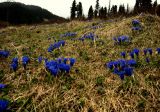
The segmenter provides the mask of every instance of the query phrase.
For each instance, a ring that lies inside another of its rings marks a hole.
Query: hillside
[[[0,20],[3,21],[7,21],[11,24],[30,24],[43,22],[45,20],[51,21],[50,20],[57,22],[55,21],[64,21],[65,19],[61,17],[54,15],[50,12],[47,10],[37,6],[31,5],[27,5],[17,2],[4,2],[0,3]]]
[[[160,18],[149,15],[143,15],[127,18],[118,18],[113,20],[99,21],[98,20],[82,22],[78,21],[73,21],[68,23],[33,26],[9,27],[0,30],[0,49],[7,50],[11,53],[8,58],[0,58],[0,71],[1,83],[6,84],[7,85],[0,94],[1,97],[10,101],[9,109],[15,111],[51,112],[56,111],[91,112],[122,111],[126,112],[141,111],[152,112],[160,111],[160,68],[160,55],[156,53],[156,49],[160,46]],[[124,80],[121,80],[119,76],[113,73],[105,64],[118,59],[124,59],[120,56],[121,52],[126,51],[127,54],[125,59],[128,60],[132,58],[128,54],[135,48],[140,49],[139,56],[135,58],[137,64],[133,68],[133,76],[125,76]],[[76,62],[69,73],[60,73],[56,76],[51,75],[45,67],[46,59],[50,60],[54,60],[58,58],[64,58],[75,58]],[[121,36],[122,35],[129,36],[131,42],[124,44],[115,44],[113,37]],[[51,44],[58,42],[60,40],[65,40],[65,45],[51,52],[46,51]],[[136,19],[140,21],[142,31],[132,31],[132,21]],[[11,62],[14,57],[19,57],[19,65],[15,73],[10,67]],[[86,38],[84,41],[80,38],[83,34],[87,34],[89,32],[94,32],[94,35],[97,35],[95,39]],[[21,60],[22,56],[28,56],[30,60],[25,70],[23,67]],[[146,48],[151,48],[153,51],[151,55],[145,55],[142,51]],[[40,56],[44,57],[44,59],[41,63],[36,59]],[[70,32],[63,36],[66,32]],[[147,58],[149,61],[145,62]],[[75,32],[77,33],[70,33]]]

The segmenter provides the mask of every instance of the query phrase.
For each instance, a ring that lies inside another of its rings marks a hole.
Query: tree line
[[[29,24],[40,23],[46,21],[60,20],[64,20],[64,18],[62,18],[52,14],[52,13],[47,10],[37,6],[31,5],[27,5],[17,2],[2,2],[4,3],[0,3],[0,20],[3,21],[9,22],[11,24]]]
[[[135,5],[133,9],[130,9],[129,5],[128,3],[126,8],[124,4],[118,5],[120,6],[114,5],[111,6],[111,0],[109,0],[109,4],[108,8],[106,7],[101,6],[103,7],[101,7],[99,3],[99,0],[96,0],[96,4],[94,8],[92,5],[89,8],[87,18],[88,19],[98,18],[102,19],[114,17],[123,16],[128,16],[138,14],[143,12],[144,13],[156,14],[160,16],[160,5],[158,5],[157,0],[155,0],[152,4],[152,0],[136,0],[136,1]],[[76,0],[74,0],[72,4],[71,11],[71,17],[69,17],[73,20],[74,19],[84,19],[85,17],[83,13],[83,9],[82,4],[80,1],[77,5]]]

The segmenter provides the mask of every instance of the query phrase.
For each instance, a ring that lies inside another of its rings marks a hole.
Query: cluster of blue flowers
[[[61,36],[59,37],[73,37],[77,35],[77,33],[75,32],[68,32],[64,34],[59,35]]]
[[[12,59],[11,68],[15,73],[18,67],[18,58],[17,57]]]
[[[89,39],[94,40],[96,39],[96,35],[94,33],[90,32],[91,33],[85,34],[80,38],[79,39],[79,40],[84,41],[85,39]]]
[[[150,48],[147,48],[143,50],[144,56],[146,56],[146,61],[148,64],[150,60],[149,59],[148,55],[151,56],[152,56],[153,52],[154,51]],[[129,54],[132,59],[136,59],[134,58],[139,57],[140,50],[136,48],[132,50]],[[126,52],[121,52],[120,56],[121,55],[124,59],[126,56]],[[160,48],[157,48],[156,50],[159,55],[160,55]]]
[[[0,58],[7,58],[9,55],[10,54],[9,51],[4,50],[0,50]]]
[[[136,65],[137,65],[137,61],[136,60],[140,58],[138,58],[140,54],[140,50],[136,48],[134,48],[129,54],[129,55],[131,58],[130,60],[126,60],[125,57],[126,59],[127,53],[124,51],[119,54],[125,59],[123,59],[114,61],[109,61],[111,62],[107,63],[107,67],[115,74],[119,75],[122,80],[123,80],[125,75],[130,76],[133,74],[133,70]],[[148,56],[148,55],[152,56],[153,52],[151,48],[147,48],[143,50],[144,56],[146,57],[145,60],[148,64],[150,61],[150,60]],[[159,56],[160,54],[160,48],[157,48],[156,50],[158,54]]]
[[[132,30],[137,31],[141,30],[141,28],[140,21],[138,20],[133,20],[132,22],[132,26],[133,24]]]
[[[118,44],[129,43],[130,41],[129,36],[121,35],[123,36],[115,37],[113,39],[116,44]]]
[[[115,74],[116,74],[123,80],[125,76],[132,76],[133,74],[133,67],[136,66],[137,62],[133,59],[129,60],[120,59],[122,60],[111,61],[107,64],[107,68],[108,68]]]
[[[57,76],[59,72],[64,72],[69,73],[72,66],[75,64],[76,60],[75,58],[67,58],[61,59],[63,58],[59,58],[56,60],[50,60],[52,61],[45,60],[45,67],[53,76]],[[67,61],[70,61],[69,65],[68,63],[67,65]]]
[[[13,57],[10,67],[15,73],[17,71],[18,67],[18,58],[16,57],[14,59]],[[22,64],[24,68],[25,70],[27,65],[30,61],[30,58],[27,56],[23,56],[22,59]]]
[[[62,47],[60,46],[65,46],[65,41],[63,40],[61,40],[55,43],[50,45],[48,49],[48,52],[51,52],[56,49]]]
[[[0,112],[6,112],[9,104],[9,101],[8,100],[0,99]]]
[[[136,58],[134,57],[137,56],[138,58],[139,55],[139,51],[140,53],[139,49],[136,48],[134,49],[129,53],[132,59]]]

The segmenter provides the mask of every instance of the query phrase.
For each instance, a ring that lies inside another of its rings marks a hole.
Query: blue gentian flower
[[[70,62],[70,66],[73,66],[76,61],[76,59],[74,58],[69,58]]]
[[[122,42],[121,37],[118,37],[117,39],[120,44]]]
[[[124,80],[125,72],[126,71],[121,71],[117,72],[117,76],[118,74],[121,79],[122,80]]]
[[[10,65],[12,70],[13,70],[15,73],[18,67],[18,63],[12,62],[14,63],[10,63],[12,64]]]
[[[62,63],[60,65],[59,63],[59,68],[62,72],[65,71],[67,73],[69,73],[70,69],[70,65],[69,65]]]
[[[138,63],[133,59],[129,60],[127,60],[127,64],[130,66],[134,66]]]
[[[58,58],[56,61],[59,63],[63,62],[62,61],[62,58]]]
[[[18,58],[16,58],[18,57],[14,58],[13,57],[12,62],[10,66],[13,71],[16,72],[16,71],[18,67]]]
[[[0,89],[3,89],[7,86],[5,84],[0,84]]]
[[[9,101],[7,100],[0,99],[0,112],[5,112],[7,110],[9,103]]]
[[[140,28],[142,27],[136,26],[138,27],[132,27],[132,30],[137,31],[143,30]]]
[[[30,60],[28,56],[23,56],[22,59],[22,63],[25,70],[26,68],[26,67]]]
[[[18,63],[18,58],[16,57],[12,59],[12,63]]]
[[[126,52],[121,52],[121,55],[124,59],[126,56]]]
[[[156,50],[158,53],[159,55],[160,53],[160,48],[157,48]]]
[[[118,60],[118,62],[122,70],[126,65],[126,61],[124,60]]]
[[[127,67],[124,68],[125,74],[125,75],[130,76],[133,74],[133,68]]]
[[[147,51],[149,50],[145,49],[143,50],[145,57],[147,55]]]
[[[118,61],[114,61],[113,64],[115,68],[117,68],[119,64],[119,62]]]
[[[148,48],[148,51],[151,56],[152,54],[152,49],[150,48]]]
[[[134,59],[134,52],[131,52],[129,53],[132,59]]]
[[[0,57],[7,58],[9,55],[10,54],[9,51],[4,50],[0,50]]]
[[[117,38],[115,37],[113,37],[113,39],[116,43],[117,42]]]
[[[139,49],[135,48],[134,50],[133,48],[133,52],[137,55],[135,56],[139,56]]]
[[[55,76],[57,76],[58,72],[58,69],[53,66],[50,66],[49,69],[50,73]]]
[[[68,58],[64,58],[63,62],[66,64],[68,60]]]
[[[148,57],[146,59],[147,64],[148,63],[150,62],[150,61]]]
[[[135,26],[140,25],[140,21],[135,19],[135,20],[132,21],[132,25]]]
[[[108,62],[107,67],[112,70],[114,66],[114,62],[110,61],[112,62]]]
[[[43,57],[41,56],[38,57],[38,62],[41,63],[43,59]]]
[[[65,64],[64,69],[66,72],[67,73],[69,73],[71,68],[70,65]]]

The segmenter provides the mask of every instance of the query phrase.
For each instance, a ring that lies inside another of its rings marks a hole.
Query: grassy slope
[[[160,104],[160,85],[159,87],[160,79],[160,72],[159,68],[155,67],[151,64],[146,64],[143,60],[143,53],[141,52],[141,57],[140,58],[143,62],[143,66],[136,68],[134,72],[135,78],[128,78],[122,82],[119,77],[111,73],[104,65],[107,61],[120,59],[120,52],[124,50],[128,52],[134,48],[138,48],[142,51],[143,49],[149,47],[155,49],[160,46],[160,18],[146,15],[142,17],[138,16],[115,21],[116,22],[102,22],[104,27],[94,30],[85,27],[90,25],[94,22],[80,22],[74,21],[69,23],[48,25],[36,26],[9,27],[5,29],[0,29],[0,48],[5,49],[9,49],[11,52],[9,59],[3,60],[0,65],[1,75],[5,75],[1,80],[3,83],[8,84],[8,92],[3,96],[17,103],[11,103],[12,108],[17,111],[22,111],[26,110],[31,111],[94,111],[96,112],[107,111],[158,111]],[[45,70],[43,64],[39,64],[33,60],[41,54],[50,59],[55,59],[47,51],[49,44],[53,43],[53,38],[48,40],[49,37],[59,37],[60,34],[68,31],[74,31],[78,32],[78,37],[87,32],[94,31],[104,43],[97,42],[96,46],[91,43],[91,41],[85,41],[84,45],[79,41],[71,41],[70,39],[66,39],[67,44],[55,53],[61,57],[74,57],[78,60],[72,69],[69,75],[63,75],[52,78]],[[33,59],[25,72],[21,66],[16,73],[11,72],[8,67],[12,57],[16,56],[20,57],[25,54],[29,55]],[[129,35],[132,39],[132,44],[125,46],[115,46],[113,42],[112,37],[120,35]],[[143,27],[143,31],[134,34],[131,30],[131,21],[138,18],[141,22]]]

